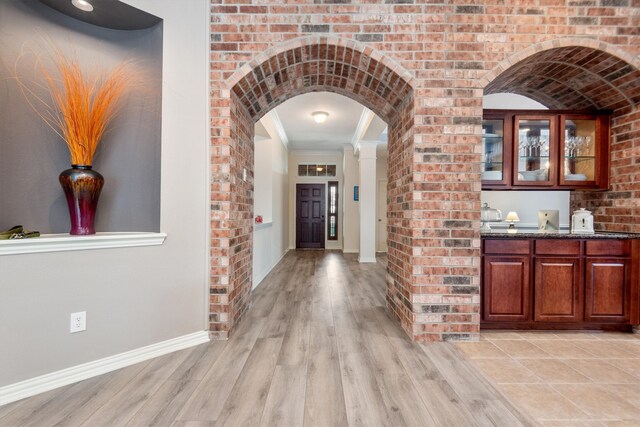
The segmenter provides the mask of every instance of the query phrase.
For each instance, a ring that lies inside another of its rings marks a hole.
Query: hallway
[[[254,292],[252,306],[228,341],[217,341],[164,356],[11,404],[0,408],[0,426],[97,425],[253,426],[258,425],[285,426],[309,425],[320,426],[360,425],[369,426],[448,426],[489,425],[505,426],[532,425],[522,414],[502,398],[452,344],[440,343],[419,345],[410,341],[400,327],[385,314],[385,279],[384,258],[373,264],[358,264],[356,256],[328,251],[291,251]]]

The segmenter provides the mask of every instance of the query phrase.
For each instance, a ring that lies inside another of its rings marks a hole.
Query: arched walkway
[[[640,100],[640,69],[629,62],[630,58],[620,56],[629,56],[608,45],[591,40],[580,42],[572,39],[571,44],[559,43],[539,43],[502,62],[481,81],[487,94],[505,92],[517,93],[534,99],[553,109],[608,109],[633,108]]]
[[[397,318],[408,333],[412,332],[411,291],[411,229],[402,216],[411,195],[413,140],[413,89],[407,73],[391,60],[354,41],[322,37],[308,37],[291,41],[259,55],[230,77],[228,84],[229,105],[228,134],[216,135],[212,140],[212,224],[210,329],[222,337],[229,332],[247,309],[250,301],[252,251],[254,123],[270,110],[288,99],[303,93],[318,91],[334,92],[354,99],[369,108],[388,123],[389,171],[388,198],[393,201],[388,208],[389,266],[387,272],[387,309]]]
[[[640,228],[637,218],[640,213],[640,199],[638,191],[637,177],[640,172],[640,153],[637,149],[640,138],[640,117],[637,112],[640,101],[640,60],[614,46],[591,39],[570,38],[537,43],[501,62],[480,81],[486,94],[504,92],[517,93],[531,98],[553,109],[595,109],[612,111],[610,167],[610,190],[605,192],[572,191],[571,196],[572,210],[582,206],[594,212],[596,226],[603,231],[638,232]]]

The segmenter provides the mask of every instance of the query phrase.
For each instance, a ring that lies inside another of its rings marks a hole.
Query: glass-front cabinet
[[[596,184],[599,176],[600,163],[598,154],[600,138],[598,136],[600,132],[600,122],[595,116],[581,115],[565,115],[561,116],[562,136],[561,142],[562,146],[561,151],[562,159],[560,181],[560,185],[591,186]]]
[[[509,150],[505,150],[505,123],[502,117],[493,118],[489,117],[485,117],[482,126],[482,181],[493,184],[500,184],[504,185],[506,182],[505,158],[508,154]]]
[[[518,166],[514,168],[513,185],[539,186],[548,186],[553,185],[556,172],[555,159],[556,134],[555,121],[548,117],[540,116],[515,116],[515,125],[514,136],[516,147],[514,154],[514,164]]]
[[[598,112],[586,114],[563,111],[539,110],[516,111],[498,110],[485,110],[482,127],[482,189],[541,189],[545,188],[562,189],[604,189],[608,188],[609,163],[609,114],[605,112]]]

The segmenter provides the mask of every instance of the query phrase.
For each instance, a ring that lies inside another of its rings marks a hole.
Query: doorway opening
[[[217,296],[210,310],[210,328],[213,336],[225,337],[249,307],[251,294],[254,218],[253,206],[254,194],[254,124],[275,107],[300,94],[323,91],[336,93],[352,99],[367,107],[388,124],[389,169],[388,190],[391,202],[387,208],[389,249],[387,275],[387,311],[400,322],[407,333],[412,334],[413,317],[411,307],[411,228],[404,220],[404,213],[411,203],[411,162],[413,150],[413,92],[410,75],[391,60],[354,41],[328,38],[305,38],[285,43],[276,50],[265,52],[253,60],[229,80],[229,133],[213,139],[214,151],[220,145],[225,155],[213,157],[213,187],[221,191],[212,191],[212,204],[218,205],[225,221],[216,222],[212,228],[212,261],[211,294]],[[218,253],[229,256],[225,263],[220,263]],[[373,207],[372,226],[375,221],[375,203]],[[375,183],[371,196],[375,201]]]
[[[366,107],[353,99],[331,92],[323,91],[298,95],[273,108],[255,124],[254,165],[254,216],[256,220],[253,236],[253,289],[257,287],[284,256],[287,250],[306,249],[326,249],[358,254],[357,262],[378,262],[376,245],[379,225],[375,216],[386,224],[387,210],[386,185],[381,188],[386,192],[380,193],[379,182],[387,183],[388,153],[386,122]],[[313,119],[319,109],[326,114],[326,119],[320,123]],[[359,243],[362,236],[371,237],[363,246]],[[368,172],[367,177],[360,177],[361,172]],[[386,228],[382,238],[386,239]],[[361,151],[361,145],[368,145]],[[359,192],[364,195],[360,201]]]
[[[322,184],[296,184],[296,249],[325,249],[325,186]]]

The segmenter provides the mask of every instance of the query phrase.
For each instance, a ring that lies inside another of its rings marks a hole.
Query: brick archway
[[[640,59],[604,42],[588,39],[571,38],[558,40],[551,40],[535,44],[503,61],[485,75],[481,82],[486,94],[504,92],[517,93],[531,98],[553,109],[604,109],[612,111],[611,143],[611,190],[604,192],[572,191],[571,196],[571,209],[586,207],[594,212],[596,225],[601,231],[640,232],[640,225],[637,220],[640,213],[640,187],[636,179],[640,171],[640,153],[637,148],[640,144]]]
[[[408,333],[412,335],[411,284],[412,232],[404,212],[411,209],[414,111],[413,87],[410,75],[390,59],[355,41],[326,37],[307,37],[287,42],[260,54],[230,76],[221,92],[228,96],[221,111],[228,111],[228,119],[222,118],[228,126],[228,132],[212,136],[212,189],[210,319],[210,330],[213,336],[224,337],[240,319],[250,304],[253,218],[253,179],[254,123],[273,108],[294,96],[315,91],[330,91],[352,98],[375,112],[388,123],[389,168],[388,195],[393,202],[388,204],[389,265],[387,275],[387,309],[397,318]],[[244,169],[248,179],[242,180]]]
[[[553,109],[602,109],[617,110],[622,108],[633,109],[640,101],[640,60],[613,46],[590,39],[575,39],[571,38],[537,43],[501,62],[480,81],[486,94],[504,92],[516,93],[530,97]]]

